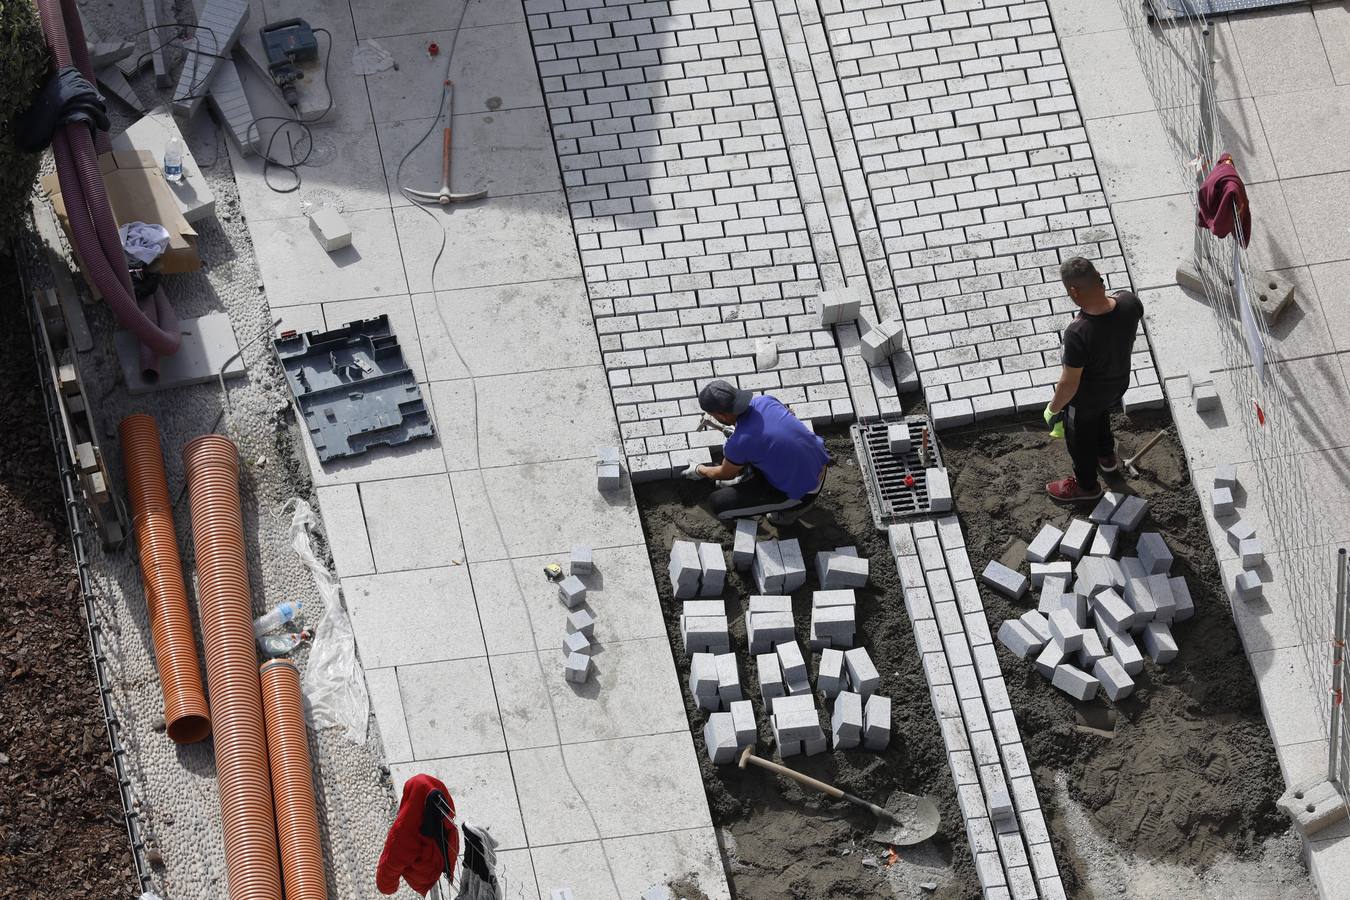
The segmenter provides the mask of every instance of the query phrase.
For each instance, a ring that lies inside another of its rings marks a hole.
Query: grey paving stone
[[[1064,535],[1062,531],[1049,523],[1045,523],[1027,548],[1026,555],[1028,560],[1034,562],[1046,562],[1057,550]]]
[[[1100,524],[1096,528],[1092,541],[1087,551],[1089,555],[1102,556],[1113,556],[1115,552],[1119,533],[1119,527],[1108,524]]]
[[[1099,684],[1096,678],[1075,666],[1068,664],[1062,664],[1056,668],[1052,684],[1080,701],[1090,700],[1095,694]]]
[[[1166,664],[1174,659],[1178,651],[1177,646],[1166,623],[1154,621],[1147,624],[1142,634],[1141,642],[1145,651],[1158,664]]]
[[[1124,498],[1111,517],[1110,523],[1118,526],[1128,532],[1136,530],[1142,522],[1147,513],[1147,502],[1139,497],[1131,495]]]
[[[865,698],[870,697],[880,684],[880,677],[866,649],[860,647],[844,651],[845,665],[851,689]]]
[[[699,590],[699,596],[719,596],[722,592],[727,571],[725,558],[720,544],[701,542],[696,546],[701,568],[701,578]]]
[[[1140,535],[1137,543],[1136,552],[1146,572],[1151,575],[1166,574],[1170,569],[1173,560],[1173,556],[1161,534],[1154,532],[1145,532]]]
[[[1113,657],[1106,657],[1096,661],[1092,669],[1092,676],[1096,678],[1111,701],[1115,702],[1128,696],[1133,692],[1135,685],[1134,681],[1117,660]]]
[[[573,546],[569,561],[569,574],[576,575],[591,574],[593,570],[593,555],[591,547],[581,546]]]
[[[980,580],[993,589],[1013,600],[1020,600],[1027,590],[1028,581],[1026,577],[1012,570],[995,560],[991,560],[981,574]]]
[[[1042,639],[1022,622],[1014,619],[1004,620],[998,631],[997,639],[1016,657],[1023,659],[1039,654],[1047,642]]]
[[[1065,531],[1059,547],[1061,554],[1072,560],[1076,560],[1082,557],[1086,552],[1094,529],[1092,523],[1078,518],[1073,518]]]
[[[1104,493],[1090,514],[1088,519],[1095,524],[1104,524],[1110,522],[1112,516],[1125,498],[1123,494],[1108,491]]]
[[[733,564],[737,570],[747,570],[753,561],[755,553],[755,542],[757,531],[757,522],[753,519],[737,519],[733,553]]]

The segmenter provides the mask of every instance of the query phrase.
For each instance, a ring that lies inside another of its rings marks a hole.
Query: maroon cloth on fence
[[[1199,188],[1197,199],[1197,225],[1206,228],[1219,238],[1223,238],[1234,232],[1235,211],[1240,226],[1242,247],[1247,247],[1251,236],[1251,214],[1244,185],[1234,166],[1231,154],[1224,153]]]
[[[448,847],[448,860],[444,857],[438,843],[427,835],[423,825],[428,796],[434,791],[440,791],[453,814],[454,803],[444,784],[432,776],[419,774],[411,777],[405,784],[396,818],[388,833],[376,872],[376,887],[384,894],[393,894],[398,890],[400,876],[416,892],[424,896],[445,870],[453,872],[459,851],[458,829],[448,821],[443,821]]]

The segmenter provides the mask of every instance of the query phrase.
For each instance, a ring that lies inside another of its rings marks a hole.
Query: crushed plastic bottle
[[[184,146],[182,140],[175,134],[169,141],[164,152],[163,169],[164,176],[170,183],[180,183],[183,178],[183,164]]]
[[[269,632],[293,620],[299,612],[301,607],[300,601],[283,601],[275,607],[255,620],[253,627],[255,638],[260,639]]]
[[[269,659],[278,658],[289,654],[310,638],[311,634],[307,629],[298,633],[288,632],[276,635],[267,635],[259,639],[258,643],[264,657]]]

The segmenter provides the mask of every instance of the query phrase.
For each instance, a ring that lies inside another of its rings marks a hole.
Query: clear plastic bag
[[[314,637],[303,679],[303,686],[315,727],[342,727],[351,741],[361,745],[366,742],[369,713],[369,698],[362,668],[357,659],[353,629],[340,597],[338,581],[314,555],[310,531],[317,523],[313,510],[305,500],[297,498],[289,502],[294,508],[289,530],[292,548],[311,573],[325,610],[314,629]]]

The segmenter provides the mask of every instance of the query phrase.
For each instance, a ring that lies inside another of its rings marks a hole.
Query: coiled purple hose
[[[159,304],[148,304],[155,316],[147,315],[136,299],[96,155],[112,149],[107,133],[98,132],[95,140],[86,124],[72,123],[58,128],[51,142],[73,242],[92,282],[103,296],[119,323],[134,333],[147,348],[158,356],[170,356],[178,350],[182,337],[171,311],[166,319]],[[95,80],[75,0],[38,0],[39,15],[56,70],[74,64],[92,85]]]

